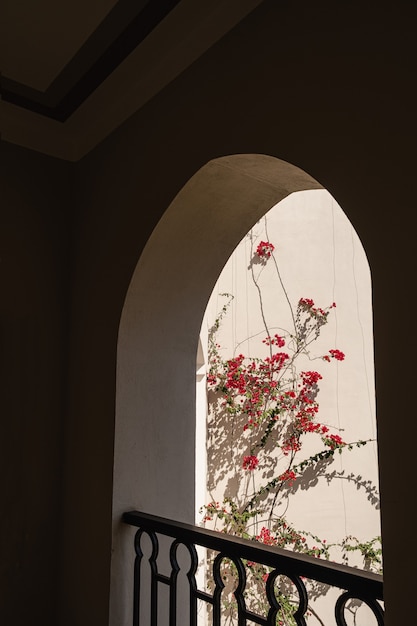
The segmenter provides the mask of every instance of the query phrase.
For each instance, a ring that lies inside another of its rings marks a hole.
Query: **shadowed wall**
[[[2,418],[8,428],[3,459],[8,494],[20,494],[5,507],[5,572],[4,615],[14,615],[14,625],[27,624],[27,614],[42,615],[44,624],[87,626],[107,624],[110,581],[112,483],[115,406],[116,348],[120,318],[129,283],[144,246],[163,213],[186,182],[207,162],[220,156],[247,153],[268,154],[298,166],[327,188],[344,210],[362,241],[370,264],[373,282],[376,377],[388,626],[407,622],[407,606],[397,603],[397,593],[413,595],[413,579],[398,580],[398,573],[417,557],[412,543],[404,551],[397,551],[397,529],[409,523],[410,476],[414,473],[415,422],[410,413],[408,388],[412,388],[412,352],[405,347],[412,332],[411,311],[404,299],[414,284],[414,148],[416,103],[413,85],[416,56],[412,3],[391,5],[352,3],[293,4],[268,0],[83,160],[73,166],[2,143],[2,214],[14,217],[6,222],[1,234],[8,247],[5,303],[21,297],[21,276],[38,295],[8,307],[7,316],[17,325],[24,308],[41,309],[25,327],[29,339],[15,326],[16,346],[6,322],[3,372],[8,406]],[[27,505],[37,522],[40,540],[29,534],[27,548],[24,543]],[[393,446],[392,420],[406,420],[400,445]],[[26,423],[6,418],[17,407],[13,399],[23,387],[19,402]],[[23,552],[25,567],[16,570],[17,551]],[[52,514],[59,509],[64,514],[59,526]],[[22,229],[11,222],[22,213]],[[54,588],[60,586],[58,614]],[[31,391],[38,393],[34,412]],[[28,355],[28,345],[38,346]],[[23,449],[18,448],[30,432]]]

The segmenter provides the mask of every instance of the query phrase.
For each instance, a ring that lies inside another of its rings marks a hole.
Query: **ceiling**
[[[51,155],[73,161],[81,158],[185,69],[259,4],[262,0],[164,0],[22,0],[2,0],[0,20],[1,97],[0,106],[0,125],[1,139]]]

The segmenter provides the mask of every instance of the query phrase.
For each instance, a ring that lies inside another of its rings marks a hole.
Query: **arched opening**
[[[263,541],[262,529],[268,533],[268,541],[276,545],[308,554],[317,553],[338,562],[380,572],[381,556],[373,349],[372,295],[369,265],[359,237],[341,208],[325,189],[294,192],[272,208],[238,244],[222,271],[210,297],[202,327],[201,341],[206,344],[207,395],[207,492],[201,516],[207,527]],[[300,373],[304,369],[320,375],[310,404],[304,404]],[[324,311],[317,337],[313,331],[315,316],[309,317],[309,308],[299,310],[298,301],[313,298],[312,311]],[[322,616],[333,609],[333,603],[325,600],[329,590],[322,590],[315,608]],[[285,357],[281,366],[270,366],[271,355]],[[201,406],[197,405],[197,425],[205,418]],[[279,334],[280,343],[268,348],[267,337],[274,339]],[[302,337],[307,319],[311,330],[307,331],[304,351]],[[254,466],[245,470],[245,459],[252,459]],[[339,440],[337,454],[332,446]],[[292,537],[287,528],[296,530]],[[361,610],[356,604],[352,611]]]
[[[195,517],[195,405],[196,355],[201,323],[208,299],[219,274],[236,245],[252,226],[273,206],[293,192],[321,188],[320,184],[300,169],[276,158],[263,155],[235,155],[210,161],[193,176],[172,202],[150,238],[135,270],[126,298],[119,330],[116,399],[116,426],[114,464],[112,589],[110,602],[111,624],[118,625],[131,624],[131,588],[124,582],[130,579],[132,570],[131,531],[120,523],[121,513],[134,508],[192,523]]]

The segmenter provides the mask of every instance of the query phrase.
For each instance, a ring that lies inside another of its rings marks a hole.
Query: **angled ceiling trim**
[[[17,82],[5,76],[1,78],[0,93],[4,101],[59,122],[65,122],[78,108],[152,31],[181,0],[120,0],[113,8],[76,54],[51,84],[44,93]]]
[[[0,79],[3,95],[0,99],[0,142],[8,142],[58,158],[74,162],[82,158],[150,100],[256,8],[265,0],[213,0],[208,3],[203,0],[119,0],[86,43],[44,92],[10,81],[7,76]],[[118,62],[113,64],[107,76],[101,73],[101,80],[65,119],[69,109],[63,109],[63,100],[73,89],[74,105],[77,86],[84,74],[93,75],[98,63],[111,60],[112,54],[119,54]],[[146,17],[149,31],[142,30],[141,37],[137,37],[130,53],[124,48],[125,59],[117,47],[107,52],[112,44],[123,39],[123,32],[129,41],[129,28],[135,36],[139,34],[133,24],[136,19],[144,21],[147,12],[154,6],[158,11],[164,6],[163,15],[154,13],[154,22]],[[25,96],[30,102],[23,102]]]

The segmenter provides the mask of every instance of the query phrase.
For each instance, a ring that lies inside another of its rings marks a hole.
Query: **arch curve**
[[[130,603],[117,586],[117,581],[128,578],[123,574],[131,565],[128,555],[130,548],[129,540],[124,541],[126,529],[120,528],[119,520],[123,512],[134,508],[186,522],[194,522],[195,438],[195,361],[201,322],[210,294],[221,270],[235,247],[256,221],[274,205],[295,191],[323,188],[318,182],[297,167],[271,156],[255,154],[240,154],[214,159],[201,168],[185,185],[170,205],[149,239],[136,267],[126,297],[119,328],[116,388],[116,419],[113,497],[113,546],[111,612],[111,624],[128,624]]]

